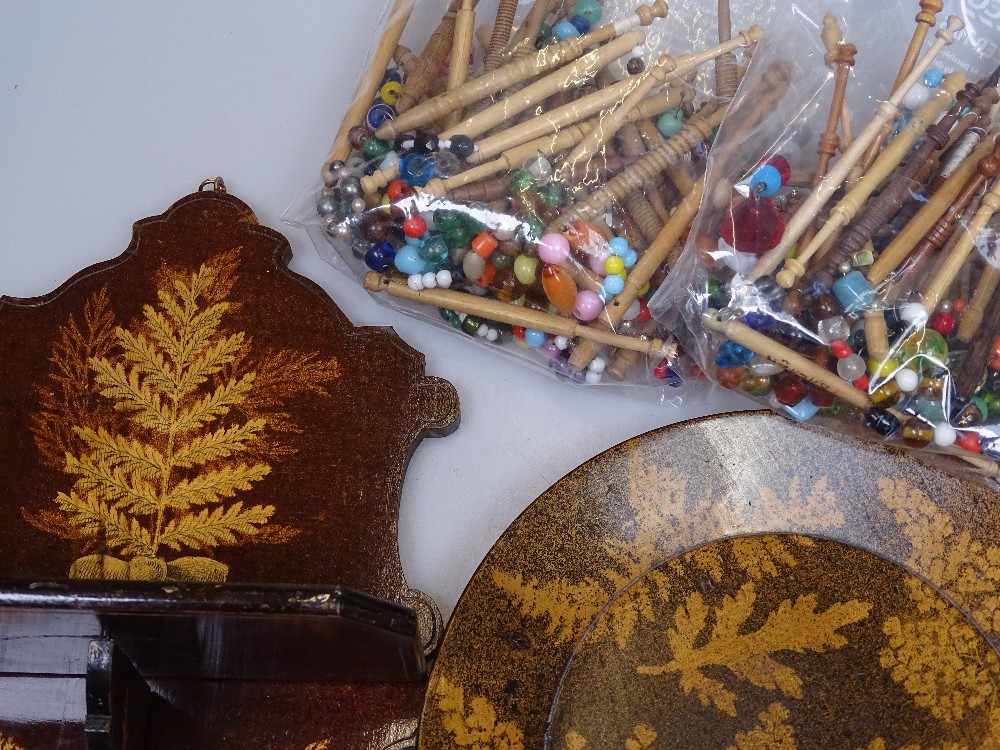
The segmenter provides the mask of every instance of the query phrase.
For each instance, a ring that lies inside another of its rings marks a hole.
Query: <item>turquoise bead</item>
[[[656,124],[657,129],[664,138],[670,138],[677,134],[684,127],[684,117],[681,108],[675,108],[665,112],[658,117]]]
[[[790,416],[797,421],[802,422],[808,421],[819,411],[819,407],[813,403],[808,396],[793,406],[783,406],[783,410]]]
[[[876,293],[862,273],[855,270],[834,281],[831,290],[837,298],[845,312],[850,313],[858,312],[874,300]]]
[[[561,40],[565,40],[573,37],[580,36],[580,33],[576,27],[566,19],[556,24],[553,28],[553,33],[555,37]]]
[[[573,10],[572,15],[580,16],[586,19],[592,26],[600,21],[603,15],[603,8],[598,0],[578,0]]]
[[[394,260],[395,266],[402,274],[411,275],[425,272],[425,262],[420,258],[417,248],[407,245],[398,251]]]
[[[419,256],[427,263],[435,267],[439,267],[449,259],[449,247],[442,236],[431,236],[418,251]]]

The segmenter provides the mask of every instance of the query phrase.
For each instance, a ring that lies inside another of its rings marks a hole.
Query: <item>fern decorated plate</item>
[[[769,413],[745,413],[707,418],[648,433],[611,449],[576,469],[539,497],[505,532],[481,565],[454,612],[433,671],[421,721],[421,748],[554,748],[576,750],[595,748],[848,748],[852,750],[985,750],[1000,746],[1000,507],[997,494],[924,465],[898,451],[801,427]]]

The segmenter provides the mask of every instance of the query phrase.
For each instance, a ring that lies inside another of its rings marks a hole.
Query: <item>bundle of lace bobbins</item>
[[[696,304],[712,358],[707,364],[715,380],[729,388],[741,388],[798,420],[829,416],[870,435],[957,456],[978,470],[997,477],[1000,440],[1000,260],[990,222],[1000,207],[1000,146],[995,137],[998,71],[978,82],[934,67],[940,52],[953,41],[964,22],[952,16],[934,32],[932,44],[919,54],[942,3],[922,0],[912,42],[893,85],[869,122],[853,130],[844,127],[844,89],[857,49],[844,40],[834,18],[827,18],[823,35],[835,84],[825,128],[817,146],[819,168],[802,182],[807,196],[794,208],[778,205],[772,197],[797,169],[779,152],[757,155],[719,219],[715,236],[697,237],[708,276]]]
[[[517,1],[500,0],[495,17],[486,18],[476,0],[454,0],[420,54],[397,45],[414,0],[397,0],[375,55],[322,172],[325,186],[316,203],[328,236],[341,253],[363,259],[371,277],[364,281],[370,290],[433,305],[454,328],[497,345],[514,347],[572,381],[598,383],[609,373],[617,380],[677,382],[672,368],[677,350],[651,317],[646,304],[681,247],[700,200],[705,161],[714,131],[722,120],[761,33],[759,26],[733,33],[727,0],[720,2],[719,44],[700,50],[646,50],[648,27],[659,19],[670,21],[666,1],[656,0],[613,15],[599,0],[535,0],[519,24],[514,24]],[[698,67],[716,63],[716,91],[699,91],[691,84]],[[482,21],[492,21],[492,29],[475,29]]]

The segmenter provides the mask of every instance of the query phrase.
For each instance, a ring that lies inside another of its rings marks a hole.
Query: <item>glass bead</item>
[[[541,236],[538,245],[538,254],[542,261],[549,264],[561,264],[569,257],[570,249],[570,243],[564,235],[557,233],[548,233]]]
[[[829,344],[834,341],[847,339],[851,334],[850,326],[844,318],[837,315],[821,319],[818,325],[818,333],[819,337],[824,343]]]
[[[482,277],[486,267],[486,260],[474,252],[469,252],[464,257],[462,263],[463,273],[469,281],[475,283]]]
[[[933,440],[934,444],[940,447],[945,447],[953,445],[958,435],[957,430],[945,421],[935,425],[933,431]]]
[[[396,113],[395,109],[387,103],[377,103],[370,108],[366,116],[366,123],[371,131],[376,131],[386,122],[394,118]]]
[[[900,391],[907,394],[916,392],[919,386],[920,379],[918,373],[911,369],[907,368],[903,368],[898,371],[895,376],[895,382]]]
[[[601,20],[603,13],[603,8],[601,4],[598,0],[578,0],[573,8],[572,15],[583,17],[592,25],[597,23]]]
[[[589,290],[580,290],[576,296],[576,303],[573,310],[573,314],[580,320],[586,322],[596,319],[600,315],[604,308],[604,303],[598,294]]]
[[[823,408],[829,408],[835,403],[835,396],[829,391],[814,384],[810,384],[809,389],[809,398],[816,407]]]
[[[855,270],[835,280],[831,289],[845,312],[850,313],[859,312],[874,300],[876,293],[862,273]]]
[[[988,415],[988,408],[984,400],[979,397],[973,397],[965,407],[961,409],[953,421],[958,427],[970,427],[982,424]]]
[[[575,282],[566,270],[557,265],[546,265],[542,271],[542,284],[545,295],[551,304],[564,314],[572,314],[576,305],[577,289]]]
[[[715,359],[715,364],[719,367],[729,368],[738,367],[748,363],[754,356],[755,353],[747,347],[731,340],[727,340],[722,343],[717,351]]]
[[[744,369],[740,367],[729,368],[725,367],[720,367],[716,369],[715,378],[719,385],[724,388],[730,389],[734,389],[738,387],[742,381],[744,373]]]
[[[381,273],[387,273],[394,265],[395,253],[392,247],[388,242],[381,241],[373,244],[365,254],[364,259],[366,266],[372,270]]]
[[[394,263],[395,267],[402,273],[406,275],[421,274],[425,271],[425,263],[420,257],[417,248],[412,246],[407,245],[399,249],[395,256]]]
[[[562,20],[552,27],[553,35],[561,41],[574,37],[580,36],[579,30],[568,20]]]
[[[498,241],[490,234],[486,232],[482,232],[472,240],[471,245],[473,252],[485,258],[489,257],[492,252],[498,247]]]
[[[497,249],[490,253],[487,259],[491,264],[499,270],[507,271],[512,270],[515,258],[506,254],[501,249]]]
[[[756,168],[749,178],[750,187],[756,194],[762,197],[769,197],[775,195],[782,185],[782,180],[780,172],[772,165],[766,164]]]
[[[538,39],[547,39],[553,36],[553,30],[551,25],[543,22],[539,28],[538,35],[537,34]]]
[[[787,159],[781,155],[776,155],[767,159],[764,163],[777,169],[780,175],[782,184],[787,184],[791,176],[791,167]]]
[[[954,330],[956,321],[954,316],[949,312],[942,311],[935,314],[930,320],[930,327],[935,331],[944,336],[949,335]]]
[[[475,151],[475,145],[473,139],[467,136],[458,134],[451,137],[448,148],[450,152],[464,160],[469,158]]]
[[[388,68],[383,76],[382,83],[384,84],[390,81],[393,81],[398,83],[402,83],[404,79],[400,71],[394,68]]]
[[[435,134],[427,131],[422,131],[418,130],[412,137],[413,143],[412,148],[415,152],[425,154],[436,152],[439,150],[439,139]]]
[[[452,272],[447,269],[437,270],[436,277],[437,286],[445,289],[450,288],[453,283],[454,279]]]
[[[401,180],[396,179],[389,183],[386,190],[386,194],[390,200],[395,201],[413,195],[413,190],[410,185]]]
[[[796,404],[783,406],[783,411],[794,419],[799,422],[805,422],[812,418],[819,411],[820,407],[813,402],[808,395]]]
[[[534,190],[537,184],[532,174],[527,169],[519,169],[513,173],[508,185],[508,191],[510,195],[517,195],[529,191]]]
[[[883,437],[888,438],[900,428],[900,421],[890,412],[884,409],[872,408],[867,411],[864,420],[864,425],[868,428],[876,432]]]
[[[590,32],[591,24],[584,16],[574,15],[568,21],[576,28],[580,35]]]
[[[458,313],[452,310],[444,308],[439,308],[439,315],[454,328],[461,328],[462,320]]]
[[[411,238],[418,238],[423,236],[427,230],[427,223],[419,214],[408,217],[403,223],[402,228],[404,235]]]
[[[733,210],[724,215],[720,228],[722,239],[737,251],[761,255],[778,245],[784,232],[784,220],[769,198],[761,198],[751,197],[741,203]]]
[[[887,408],[898,403],[902,395],[900,389],[894,380],[890,380],[871,392],[870,397],[873,404],[880,407]]]
[[[852,354],[838,360],[836,367],[838,375],[844,380],[852,383],[859,379],[866,374],[866,367],[865,362],[858,354]]]
[[[551,182],[553,174],[553,169],[551,163],[543,156],[539,154],[525,160],[521,166],[521,171],[526,171],[533,178],[535,186],[545,186]]]
[[[536,329],[527,328],[525,331],[525,335],[524,340],[530,347],[535,348],[542,346],[545,342],[547,337],[544,332]]]
[[[621,276],[617,275],[610,275],[602,282],[602,288],[603,290],[609,298],[616,296],[624,290],[625,282]]]
[[[838,315],[839,307],[837,302],[830,294],[821,294],[816,296],[809,308],[809,312],[815,320],[822,321]]]
[[[456,155],[448,151],[441,151],[433,154],[431,158],[434,168],[435,176],[444,179],[455,176],[463,170],[462,162]]]
[[[631,57],[626,64],[626,71],[628,75],[635,76],[641,74],[645,69],[645,64],[641,57]]]
[[[903,305],[899,309],[899,316],[908,326],[915,327],[923,327],[927,322],[929,317],[928,312],[925,306],[918,302],[911,302]]]
[[[771,392],[772,388],[772,382],[770,377],[765,375],[755,375],[748,371],[741,378],[740,385],[741,389],[750,395],[760,397],[765,396]]]
[[[379,95],[383,102],[393,107],[395,107],[403,93],[403,87],[401,82],[390,80],[383,83],[379,90]]]
[[[656,127],[659,133],[665,138],[668,139],[678,134],[684,126],[684,114],[680,107],[668,110],[660,115],[656,121]]]
[[[543,204],[553,208],[557,208],[561,206],[565,200],[566,196],[566,189],[559,183],[550,182],[549,184],[544,186],[539,192],[539,196]]]
[[[484,321],[477,316],[471,315],[467,315],[463,320],[461,326],[461,330],[468,335],[473,336],[477,335],[480,327]]]
[[[419,256],[427,263],[435,266],[439,266],[445,263],[449,260],[449,248],[441,235],[437,235],[429,238],[418,251]]]
[[[367,212],[361,217],[359,227],[359,233],[361,237],[370,242],[374,243],[382,241],[387,239],[392,228],[392,219],[382,210],[373,210]]]
[[[615,255],[611,255],[604,261],[604,272],[608,275],[619,274],[623,273],[625,269],[623,260],[619,257]]]
[[[784,367],[765,358],[759,355],[755,355],[747,365],[747,371],[756,376],[774,376],[779,374],[784,371]]]
[[[539,259],[534,257],[524,255],[520,255],[515,259],[513,268],[515,276],[520,283],[527,285],[534,283],[537,278],[537,270]]]
[[[546,224],[536,212],[529,212],[521,217],[523,227],[526,235],[526,239],[531,239],[539,237],[545,233],[546,228]]]
[[[955,444],[967,451],[974,453],[981,453],[981,440],[979,434],[973,431],[967,431],[959,434],[955,442]]]
[[[907,338],[903,343],[903,350],[908,364],[921,370],[947,367],[949,358],[949,349],[946,339],[935,330],[929,328],[920,330]]]
[[[923,420],[917,417],[912,417],[903,424],[901,436],[904,443],[912,447],[922,447],[931,443],[934,437],[934,428],[929,424]]]
[[[809,390],[804,380],[794,373],[784,372],[774,381],[774,397],[783,406],[794,406],[801,401],[809,394]]]
[[[435,177],[434,165],[431,157],[423,154],[411,153],[401,159],[399,166],[400,177],[408,186],[424,186]]]
[[[926,70],[923,77],[923,83],[930,88],[936,88],[943,82],[943,74],[940,69],[932,67]]]
[[[902,107],[911,111],[915,111],[921,108],[930,99],[933,92],[930,88],[921,81],[917,81],[907,92],[903,98],[902,103]]]
[[[349,129],[347,138],[348,142],[352,149],[357,150],[361,150],[366,139],[366,138],[370,136],[372,131],[368,128],[360,124]]]

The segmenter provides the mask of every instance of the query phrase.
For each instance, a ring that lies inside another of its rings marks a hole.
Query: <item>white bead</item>
[[[490,328],[487,333],[486,337],[488,341],[493,342],[497,341],[499,337],[499,333],[496,329]]]
[[[438,287],[447,289],[453,284],[453,275],[448,269],[441,269],[436,274],[436,282]]]
[[[818,333],[819,337],[824,343],[828,344],[836,340],[843,340],[849,337],[851,332],[850,327],[845,319],[841,316],[834,316],[821,320],[818,325]]]
[[[909,324],[914,327],[923,327],[927,322],[929,317],[928,312],[925,306],[918,302],[904,304],[900,310],[900,318]]]
[[[646,53],[646,49],[643,45],[638,45],[632,49],[631,54],[632,57],[642,58]]]
[[[636,318],[641,311],[641,306],[638,300],[632,301],[632,303],[621,318],[625,321],[630,321]]]
[[[400,158],[398,154],[394,151],[389,151],[385,156],[379,166],[381,170],[387,170],[392,168],[399,164]]]
[[[423,283],[422,276],[419,274],[413,274],[408,277],[407,281],[407,285],[411,290],[416,291],[420,291],[424,288]]]
[[[427,272],[422,275],[421,280],[424,287],[428,289],[432,289],[436,287],[437,283],[436,274],[433,272]]]
[[[936,446],[945,447],[952,445],[957,438],[957,430],[949,424],[945,422],[935,426],[933,433],[933,441]]]
[[[905,95],[902,101],[903,107],[912,111],[916,111],[926,103],[934,92],[924,84],[918,81]]]
[[[755,355],[748,364],[747,368],[750,373],[755,376],[773,376],[779,374],[784,371],[784,367],[758,355]]]
[[[489,331],[489,326],[485,323],[481,323],[476,332],[477,336],[485,338],[488,337]]]
[[[601,357],[595,357],[588,366],[588,371],[601,374],[605,371],[607,364],[606,360]]]
[[[568,338],[564,336],[556,336],[553,340],[553,342],[558,349],[563,350],[567,349],[569,342]]]
[[[593,371],[588,369],[585,377],[588,384],[597,384],[601,382],[602,378],[602,374]]]
[[[907,367],[898,371],[895,376],[896,383],[902,393],[912,393],[916,391],[919,385],[920,376],[915,372]]]

